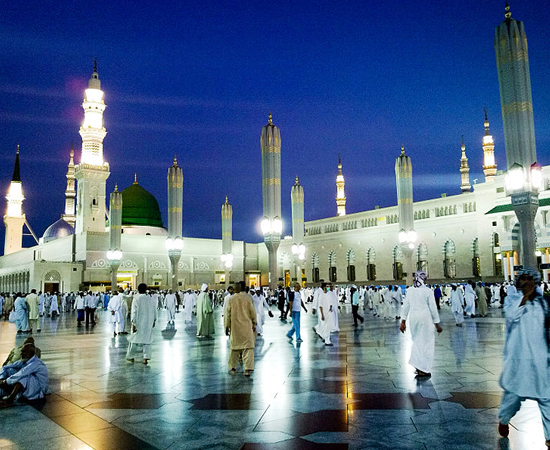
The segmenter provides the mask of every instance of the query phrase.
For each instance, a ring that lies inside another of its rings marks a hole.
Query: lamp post
[[[109,250],[106,255],[110,265],[111,269],[111,292],[115,293],[114,292],[117,287],[117,274],[121,259],[122,259],[122,252],[119,250]]]
[[[274,292],[277,286],[277,251],[280,243],[282,230],[282,222],[280,218],[276,217],[272,220],[270,220],[265,216],[261,222],[261,228],[264,238],[264,242],[267,248],[268,252],[269,287]]]
[[[293,244],[291,249],[294,256],[296,271],[296,280],[301,286],[302,284],[301,269],[302,263],[305,259],[305,247],[303,243],[299,244]]]
[[[168,250],[168,254],[171,265],[171,286],[172,292],[176,292],[178,289],[178,279],[177,275],[178,269],[178,264],[184,244],[182,237],[177,237],[175,238],[167,238],[165,242],[166,249]]]
[[[406,283],[408,285],[412,285],[413,277],[413,265],[412,256],[414,252],[415,244],[417,239],[417,235],[414,230],[406,231],[403,229],[401,229],[398,234],[398,238],[404,255],[405,255],[405,261]]]
[[[508,169],[505,179],[507,193],[511,196],[511,203],[520,224],[521,246],[520,257],[520,261],[524,266],[536,269],[537,265],[536,253],[535,218],[539,203],[538,195],[542,182],[541,166],[536,163],[532,164],[527,171],[519,163],[515,163]]]

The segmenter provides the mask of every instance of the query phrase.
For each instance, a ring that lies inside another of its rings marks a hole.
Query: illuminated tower
[[[506,2],[505,13],[505,20],[496,28],[494,42],[497,66],[505,142],[507,165],[506,185],[508,193],[511,197],[511,203],[520,224],[521,245],[520,260],[525,267],[537,268],[536,247],[535,218],[539,204],[538,194],[541,182],[540,166],[536,165],[537,158],[536,149],[527,42],[523,22],[512,19],[508,2]]]
[[[464,141],[462,136],[461,151],[462,151],[461,160],[460,170],[461,176],[461,189],[462,193],[466,193],[471,191],[471,187],[469,179],[469,169],[468,160],[466,156],[465,150],[465,146]]]
[[[406,282],[409,286],[412,282],[413,265],[412,256],[414,251],[416,239],[416,233],[414,229],[413,198],[412,165],[410,157],[405,154],[404,146],[402,146],[400,156],[396,159],[395,168],[398,207],[399,225],[398,239],[403,253],[405,257],[405,263]],[[399,273],[398,266],[399,262],[394,260],[394,270],[396,274]]]
[[[75,209],[76,204],[75,201],[76,198],[75,181],[74,151],[71,145],[70,159],[66,176],[67,180],[67,186],[65,194],[66,199],[65,204],[65,211],[62,218],[74,228],[76,220]]]
[[[12,180],[6,196],[7,202],[6,214],[4,216],[4,222],[6,229],[5,234],[4,255],[16,252],[22,249],[22,245],[23,227],[26,221],[25,216],[22,211],[22,204],[24,199],[20,174],[19,155],[19,144],[17,148]]]
[[[494,42],[496,57],[504,132],[507,163],[508,170],[513,164],[518,164],[527,169],[537,160],[534,127],[527,41],[522,21],[517,21],[511,17],[510,8],[506,1],[505,14],[505,20],[496,28]]]
[[[105,232],[106,203],[106,181],[110,174],[109,165],[103,158],[103,140],[107,133],[103,125],[103,113],[106,106],[103,99],[103,93],[97,71],[97,67],[94,62],[94,70],[88,84],[82,106],[84,110],[84,120],[79,132],[82,138],[81,162],[75,168],[75,177],[77,181],[77,193],[76,234],[86,231],[99,232]]]
[[[233,213],[231,204],[229,204],[227,196],[224,203],[221,208],[222,230],[222,252],[221,259],[224,264],[226,273],[224,282],[229,283],[229,273],[233,265],[234,256],[232,253],[232,219]]]
[[[346,206],[346,199],[344,189],[345,184],[344,177],[342,173],[342,168],[341,159],[339,155],[338,168],[338,173],[336,179],[337,194],[336,198],[337,210],[337,215],[342,216],[346,215],[345,204]]]
[[[292,235],[293,241],[292,252],[295,258],[296,264],[296,279],[301,285],[302,277],[301,267],[305,258],[304,231],[304,191],[302,186],[300,184],[297,176],[295,183],[292,187],[291,192],[292,231]]]
[[[268,124],[262,128],[260,141],[261,149],[262,173],[263,219],[261,225],[264,241],[268,251],[269,259],[269,287],[274,290],[277,286],[278,277],[277,258],[277,252],[280,242],[282,230],[281,211],[281,143],[280,130],[272,123],[272,115],[269,113]]]
[[[495,162],[494,149],[494,141],[492,136],[489,130],[489,123],[487,115],[487,111],[485,108],[485,119],[484,123],[485,131],[483,138],[483,144],[482,144],[484,159],[483,169],[485,176],[485,181],[488,182],[493,181],[497,170],[497,166]]]
[[[167,178],[168,192],[168,237],[166,241],[166,246],[171,264],[172,272],[171,289],[175,292],[178,287],[178,264],[181,257],[181,252],[183,248],[182,227],[183,191],[183,174],[182,169],[178,166],[176,156],[172,165],[168,170]]]

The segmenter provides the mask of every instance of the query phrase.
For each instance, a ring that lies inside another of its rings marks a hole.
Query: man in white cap
[[[407,289],[403,307],[400,330],[403,334],[406,329],[406,321],[408,318],[412,342],[411,354],[409,363],[416,368],[417,377],[427,377],[431,376],[431,370],[433,363],[435,348],[435,339],[434,326],[438,333],[442,332],[439,315],[436,304],[433,291],[425,285],[426,275],[425,271],[417,271],[414,275],[414,286]]]
[[[197,325],[197,337],[209,337],[215,332],[214,327],[213,310],[208,293],[208,285],[204,282],[201,287],[201,292],[198,297],[196,303]]]

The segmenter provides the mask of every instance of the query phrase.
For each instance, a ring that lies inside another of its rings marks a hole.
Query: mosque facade
[[[274,286],[270,270],[276,269],[276,284],[288,285],[296,281],[311,285],[323,280],[341,284],[404,284],[413,270],[424,269],[432,282],[446,283],[471,279],[498,281],[513,279],[521,256],[520,224],[516,216],[505,181],[505,173],[498,171],[495,162],[495,148],[486,112],[482,142],[484,180],[471,186],[465,145],[460,146],[461,193],[417,202],[412,199],[413,164],[403,148],[396,158],[396,205],[346,215],[343,161],[338,161],[335,217],[304,222],[304,208],[307,204],[307,190],[297,182],[290,188],[292,205],[292,235],[280,238],[280,244],[270,249],[265,233],[266,245],[232,240],[232,210],[227,198],[221,209],[222,236],[218,240],[182,237],[182,174],[176,159],[168,169],[168,223],[165,228],[157,199],[137,182],[118,192],[118,186],[111,195],[110,209],[106,189],[110,168],[103,154],[103,140],[108,132],[103,126],[104,95],[95,65],[83,100],[84,120],[80,129],[82,144],[80,163],[75,165],[73,149],[68,164],[65,210],[60,219],[47,228],[35,247],[22,248],[22,232],[25,224],[23,185],[20,174],[19,148],[16,155],[12,180],[6,198],[4,257],[0,257],[0,292],[40,290],[45,291],[107,290],[116,282],[120,286],[134,288],[140,283],[162,289],[195,287],[205,282],[214,287],[221,287],[232,281],[244,280],[249,285]],[[545,280],[550,280],[550,227],[548,213],[550,209],[550,166],[541,167],[542,180],[534,224],[537,262]],[[264,189],[264,216],[272,222],[280,220],[280,195],[269,195],[269,189]],[[277,131],[276,139],[262,144],[262,155],[276,143],[277,151],[269,150],[280,159],[280,135],[270,116],[268,125],[262,129],[262,140],[268,128]],[[275,186],[274,179],[275,169],[264,175],[264,185]],[[529,122],[528,136],[534,144],[534,126]],[[272,231],[279,241],[279,232]]]

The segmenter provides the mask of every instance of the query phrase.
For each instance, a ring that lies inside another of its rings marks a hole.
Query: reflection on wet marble
[[[175,330],[156,329],[150,365],[125,362],[127,336],[113,337],[106,312],[98,313],[99,323],[93,328],[77,328],[75,314],[64,314],[55,321],[43,317],[42,333],[34,335],[50,373],[52,393],[42,407],[20,406],[0,411],[0,449],[152,449],[171,450],[216,449],[277,450],[300,449],[500,449],[545,449],[541,420],[537,405],[528,401],[512,422],[509,439],[500,439],[496,432],[497,414],[501,393],[498,383],[502,362],[504,322],[501,309],[491,309],[488,318],[466,319],[463,328],[457,328],[447,306],[441,312],[444,332],[436,338],[436,360],[431,379],[417,379],[408,363],[410,337],[399,332],[397,321],[386,321],[365,312],[365,324],[353,329],[351,313],[341,312],[340,332],[331,336],[335,347],[325,347],[310,329],[317,319],[309,314],[302,314],[302,343],[288,340],[285,335],[292,324],[266,317],[263,336],[256,341],[256,369],[250,379],[243,376],[242,366],[235,375],[227,373],[228,339],[222,333],[221,310],[215,311],[217,333],[213,339],[197,340],[195,324],[185,324],[180,313],[176,318]],[[14,325],[1,321],[0,326],[0,359],[4,359],[14,345],[19,345],[26,336],[16,336]]]

